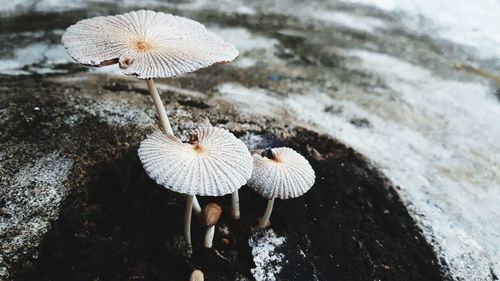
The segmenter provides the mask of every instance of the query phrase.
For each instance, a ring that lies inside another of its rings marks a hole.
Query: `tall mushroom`
[[[301,155],[291,148],[285,147],[275,148],[265,151],[262,156],[258,154],[253,154],[253,160],[254,166],[251,178],[247,184],[255,191],[269,200],[265,212],[257,227],[262,228],[267,226],[272,212],[275,198],[285,199],[294,198],[302,195],[308,191],[313,185],[315,181],[315,173],[308,161]]]
[[[156,109],[162,128],[166,134],[174,135],[165,109],[154,83],[153,78],[162,78],[171,77],[190,72],[219,63],[224,63],[234,60],[239,54],[233,45],[224,41],[209,31],[200,23],[186,18],[164,13],[147,10],[140,10],[114,16],[101,16],[82,20],[67,28],[62,37],[62,42],[69,55],[77,61],[85,65],[99,67],[118,63],[126,75],[131,75],[141,79],[145,79]],[[194,197],[196,212],[201,214],[201,208]]]
[[[139,156],[148,175],[159,184],[171,190],[188,195],[187,199],[184,224],[184,232],[187,243],[191,244],[190,228],[193,199],[195,195],[208,196],[220,196],[234,192],[247,182],[252,172],[252,158],[245,144],[228,131],[224,129],[214,127],[196,128],[189,143],[184,143],[172,135],[166,135],[159,132],[153,133],[141,142],[138,152]]]

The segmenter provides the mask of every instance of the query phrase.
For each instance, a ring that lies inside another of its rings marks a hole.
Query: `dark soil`
[[[201,247],[203,227],[194,219],[192,230],[194,249],[190,257],[182,237],[182,222],[184,207],[184,197],[160,187],[147,177],[136,154],[136,146],[125,150],[116,159],[91,168],[92,181],[80,188],[75,188],[64,204],[60,218],[41,244],[38,259],[21,263],[14,277],[16,281],[59,280],[63,281],[80,280],[188,280],[193,269],[201,269],[205,274],[205,280],[253,280],[250,270],[254,266],[248,241],[251,232],[250,227],[264,210],[266,201],[245,186],[240,191],[242,219],[236,223],[228,217],[229,196],[221,198],[200,198],[201,203],[218,202],[223,208],[223,215],[219,223],[229,228],[229,236],[217,229],[213,250],[206,250]],[[316,172],[316,184],[307,194],[299,198],[277,202],[271,219],[273,230],[288,237],[285,251],[293,255],[283,267],[279,280],[312,280],[312,270],[316,272],[319,280],[441,280],[445,278],[438,265],[435,254],[426,242],[393,189],[379,173],[369,166],[362,156],[331,139],[303,130],[293,139],[280,140],[273,136],[275,145],[282,142],[307,156]],[[299,249],[305,253],[306,258],[294,259]]]

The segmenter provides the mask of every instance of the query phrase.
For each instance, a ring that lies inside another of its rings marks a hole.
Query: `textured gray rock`
[[[499,164],[498,142],[500,130],[496,124],[499,117],[497,60],[484,61],[462,46],[447,42],[436,31],[424,36],[420,31],[429,28],[420,16],[415,17],[418,31],[407,29],[408,16],[344,2],[318,1],[231,1],[231,3],[208,1],[182,1],[169,2],[152,0],[149,8],[181,14],[201,21],[227,41],[234,42],[242,54],[234,63],[195,74],[160,82],[159,87],[166,94],[173,117],[181,126],[177,132],[181,134],[198,124],[213,123],[243,132],[283,126],[271,118],[287,124],[299,124],[334,136],[369,158],[399,187],[398,192],[439,257],[438,261],[457,279],[496,279],[499,274],[498,230]],[[52,221],[57,217],[57,204],[95,175],[88,175],[97,167],[128,149],[128,153],[154,125],[154,112],[145,95],[145,86],[135,80],[112,79],[102,73],[120,73],[111,69],[92,70],[72,63],[59,43],[62,30],[79,19],[94,15],[119,13],[136,7],[136,1],[111,2],[107,1],[47,1],[27,0],[22,4],[3,7],[0,23],[0,73],[13,75],[1,79],[0,114],[2,145],[0,149],[2,190],[6,190],[0,201],[1,222],[9,224],[10,211],[5,207],[8,194],[25,194],[12,187],[25,186],[25,190],[59,190],[62,195],[51,198],[52,206],[37,212]],[[55,172],[41,164],[53,158],[63,163],[60,170],[69,172],[56,174],[63,182],[62,186],[46,188],[48,181],[15,182],[16,175],[28,172],[35,176]],[[12,231],[26,231],[28,226],[5,225],[8,244],[12,246],[19,240],[11,238]],[[30,239],[23,251],[29,254],[41,237]],[[11,264],[19,254],[2,254],[3,264]],[[36,224],[34,234],[43,232],[50,223]],[[249,134],[248,141],[259,144],[263,137]],[[456,19],[448,9],[441,11],[450,15],[443,19]],[[28,212],[25,222],[33,221],[34,214]],[[460,34],[455,39],[465,38],[459,24]],[[65,10],[63,16],[52,12]],[[237,106],[237,115],[232,108],[233,104]],[[469,40],[475,44],[484,40]],[[4,12],[15,16],[6,18]]]
[[[0,134],[2,160],[0,197],[2,205],[0,242],[2,250],[0,278],[7,280],[106,279],[122,278],[125,272],[129,279],[171,280],[172,275],[181,279],[195,268],[201,267],[208,278],[240,279],[250,278],[254,264],[246,258],[251,254],[246,247],[250,225],[261,212],[265,200],[247,188],[241,189],[242,221],[238,223],[222,218],[228,230],[217,234],[213,249],[195,248],[191,257],[179,237],[184,197],[159,187],[146,176],[136,153],[139,142],[156,127],[155,114],[143,81],[92,74],[33,77],[0,77],[0,106],[3,117],[0,124],[5,129]],[[363,158],[344,146],[324,136],[283,124],[278,120],[241,114],[217,94],[209,90],[203,95],[204,82],[189,90],[181,90],[174,84],[188,80],[176,79],[157,82],[161,91],[177,135],[185,139],[192,128],[209,123],[232,130],[252,149],[289,145],[309,158],[317,172],[318,182],[307,195],[297,199],[280,202],[271,219],[274,227],[287,242],[279,247],[285,258],[274,262],[279,272],[265,267],[261,258],[253,276],[263,281],[268,275],[279,280],[303,280],[308,277],[327,280],[333,276],[364,278],[386,276],[391,280],[443,280],[434,254],[421,236],[395,193],[379,175],[368,166]],[[210,82],[216,85],[226,78],[224,69],[218,69]],[[334,261],[340,266],[331,271],[331,257],[338,252],[348,252]],[[266,237],[253,236],[251,245],[266,245]],[[381,262],[396,269],[392,273],[382,268],[370,269]],[[390,209],[381,223],[378,208]],[[391,232],[404,237],[394,242]],[[390,232],[385,228],[384,222],[393,225]],[[203,205],[209,200],[225,200],[201,198]],[[319,241],[327,244],[318,249]],[[226,246],[219,240],[225,236]],[[370,245],[377,242],[385,247]],[[395,268],[398,263],[408,266]],[[292,212],[297,216],[283,216]],[[343,220],[351,222],[344,226]]]
[[[19,254],[28,254],[33,251],[33,247],[37,245],[50,226],[50,223],[58,217],[58,209],[67,189],[66,182],[69,172],[73,165],[73,160],[63,156],[56,151],[43,156],[29,160],[20,167],[9,165],[10,169],[20,169],[12,175],[2,166],[1,174],[3,179],[1,184],[3,188],[1,194],[2,201],[6,203],[3,205],[0,221],[0,235],[2,239],[2,267],[0,276],[7,276],[7,269],[5,263],[18,261]]]

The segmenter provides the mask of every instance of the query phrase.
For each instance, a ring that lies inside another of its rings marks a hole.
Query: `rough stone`
[[[231,129],[252,149],[288,145],[302,151],[314,165],[320,179],[309,195],[296,201],[277,203],[272,228],[288,242],[280,249],[288,259],[277,279],[303,280],[313,268],[318,279],[363,280],[437,280],[448,277],[439,270],[448,271],[458,279],[497,279],[499,269],[495,220],[499,211],[495,199],[498,194],[498,153],[496,121],[499,79],[492,61],[484,63],[458,46],[401,28],[408,18],[363,6],[331,1],[258,1],[171,1],[148,1],[148,8],[184,15],[200,21],[238,47],[242,54],[234,63],[167,80],[157,80],[177,135],[184,137],[196,126],[211,124]],[[139,141],[156,128],[155,114],[144,82],[115,75],[117,68],[91,69],[71,62],[59,42],[63,29],[80,19],[93,15],[114,14],[139,7],[137,1],[49,1],[25,0],[8,16],[0,14],[0,73],[9,74],[0,78],[0,280],[148,280],[186,279],[193,268],[202,268],[212,280],[252,280],[253,257],[248,246],[249,226],[260,214],[264,204],[252,193],[242,189],[245,218],[240,224],[223,218],[224,231],[216,232],[216,252],[195,248],[192,256],[188,255],[181,238],[180,222],[184,197],[163,190],[147,179],[135,155]],[[398,187],[393,186],[349,146],[369,157]],[[326,132],[347,143],[347,147],[336,140],[297,127]],[[306,208],[295,219],[284,216],[304,204]]]
[[[221,222],[226,230],[217,232],[212,250],[206,250],[201,246],[202,225],[193,224],[194,247],[192,257],[180,239],[184,197],[158,186],[147,177],[136,155],[138,145],[148,132],[156,129],[155,116],[150,99],[139,90],[145,88],[144,82],[131,79],[105,78],[101,75],[80,74],[76,76],[53,76],[22,78],[0,77],[0,106],[3,116],[0,125],[4,130],[0,133],[2,165],[1,216],[2,278],[6,280],[121,280],[125,278],[152,280],[185,280],[193,268],[201,268],[209,280],[251,280],[254,266],[247,241],[251,234],[250,227],[262,213],[265,201],[245,187],[241,191],[242,220],[235,222],[223,215]],[[186,138],[189,131],[197,126],[208,124],[224,127],[235,133],[253,150],[274,146],[289,145],[307,155],[317,172],[318,180],[310,193],[302,198],[277,204],[272,220],[274,229],[287,239],[285,251],[287,258],[276,280],[299,280],[312,272],[325,280],[333,276],[341,276],[353,280],[382,277],[387,280],[443,280],[432,249],[427,245],[392,188],[353,151],[323,136],[291,126],[270,118],[254,117],[238,113],[230,104],[213,95],[197,94],[177,88],[166,81],[158,81],[159,88],[168,87],[162,94],[177,135]],[[229,199],[225,198],[200,198],[201,203],[218,202],[228,213]],[[127,88],[106,87],[118,84],[132,85],[130,92]],[[296,265],[305,264],[304,271],[297,272]],[[331,272],[331,257],[338,266]],[[289,218],[284,215],[295,210],[296,216]],[[429,269],[420,273],[421,266]]]

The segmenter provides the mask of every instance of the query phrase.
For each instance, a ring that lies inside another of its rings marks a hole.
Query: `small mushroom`
[[[164,106],[152,78],[162,78],[171,77],[190,72],[216,64],[229,62],[235,59],[239,54],[238,50],[231,44],[224,41],[209,31],[200,23],[186,18],[165,13],[148,10],[140,10],[113,16],[101,16],[82,20],[67,28],[62,37],[62,42],[69,55],[81,64],[98,67],[116,64],[123,70],[126,75],[132,75],[142,79],[146,79],[147,86],[154,103],[162,128],[166,134],[174,135]],[[195,213],[202,213],[196,197],[192,198]]]
[[[196,269],[191,273],[189,281],[204,281],[204,275],[202,271]]]
[[[245,144],[228,131],[224,129],[213,127],[197,128],[189,143],[183,143],[174,136],[156,132],[150,135],[141,143],[138,151],[139,157],[148,175],[159,184],[169,189],[180,193],[187,194],[185,218],[184,223],[184,232],[187,243],[191,244],[190,226],[194,195],[209,196],[220,196],[234,192],[247,182],[252,172],[252,158]]]
[[[265,151],[262,156],[258,154],[253,154],[253,160],[254,166],[252,176],[248,183],[252,189],[269,200],[265,212],[258,225],[259,229],[267,226],[272,212],[275,198],[286,199],[297,197],[302,195],[308,191],[313,185],[315,181],[315,173],[308,161],[301,155],[291,148],[282,147],[280,148],[275,148]]]
[[[205,206],[203,213],[203,217],[205,225],[207,228],[204,240],[204,246],[207,248],[211,248],[212,246],[215,230],[215,226],[217,223],[221,215],[222,211],[221,207],[218,204],[214,203],[210,203]]]

